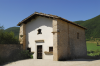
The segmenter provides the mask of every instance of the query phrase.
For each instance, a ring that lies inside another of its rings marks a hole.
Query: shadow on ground
[[[0,66],[4,66],[11,63],[19,61],[27,60],[29,59],[20,59],[22,60],[10,61],[9,63],[9,61],[3,64],[0,64]]]
[[[88,56],[84,58],[77,58],[66,60],[61,60],[58,62],[62,62],[73,61],[91,61],[100,60],[100,58],[98,57],[94,57]],[[0,66],[4,66],[11,63],[19,61],[24,61],[22,60],[18,60],[16,61],[8,62],[2,65],[0,65]],[[28,59],[23,59],[26,60],[30,60]]]
[[[98,56],[89,56],[82,58],[69,58],[68,60],[64,59],[59,59],[59,61],[92,61],[99,60],[100,59],[100,55]]]

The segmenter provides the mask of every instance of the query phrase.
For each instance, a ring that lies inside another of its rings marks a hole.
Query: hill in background
[[[96,38],[100,38],[100,15],[97,16],[91,19],[84,21],[75,21],[75,23],[87,28],[86,33],[86,39],[90,39],[91,37]]]
[[[87,28],[86,33],[86,39],[90,39],[91,37],[96,38],[100,38],[100,15],[97,16],[91,19],[84,21],[77,21],[73,22]],[[4,31],[10,32],[10,31],[14,32],[15,36],[18,36],[19,38],[19,29],[21,28],[17,27],[12,27],[7,29]]]
[[[11,27],[5,30],[7,32],[12,32],[10,31],[14,32],[14,35],[18,37],[19,37],[19,33],[20,27]]]

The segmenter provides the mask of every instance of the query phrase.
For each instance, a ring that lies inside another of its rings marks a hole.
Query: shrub
[[[33,58],[33,55],[31,53],[30,54],[28,50],[24,50],[19,53],[19,54],[22,58],[23,59]]]
[[[87,50],[87,55],[90,56],[100,56],[100,50],[89,50],[88,52]]]
[[[86,39],[86,41],[90,41],[90,39]]]

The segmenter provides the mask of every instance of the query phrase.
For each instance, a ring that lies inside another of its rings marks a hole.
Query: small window
[[[39,32],[36,34],[42,34],[41,29],[36,30]]]
[[[53,47],[49,47],[49,52],[53,52]]]
[[[77,39],[79,39],[79,33],[77,33]]]
[[[28,51],[31,52],[31,48],[27,48]]]

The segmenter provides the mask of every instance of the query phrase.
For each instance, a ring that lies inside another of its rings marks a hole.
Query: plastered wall
[[[37,60],[37,45],[42,45],[42,59],[49,59],[53,60],[53,55],[47,55],[43,52],[46,52],[44,51],[49,52],[49,47],[53,47],[53,37],[52,30],[53,32],[52,25],[52,19],[43,17],[38,16],[40,17],[36,17],[36,18],[31,20],[31,21],[26,24],[26,49],[27,47],[31,48],[31,52],[34,52],[33,56],[35,60],[36,58]],[[42,34],[36,34],[39,32],[36,30],[41,29]],[[37,41],[41,41],[39,40],[45,41],[43,42],[37,43]]]

